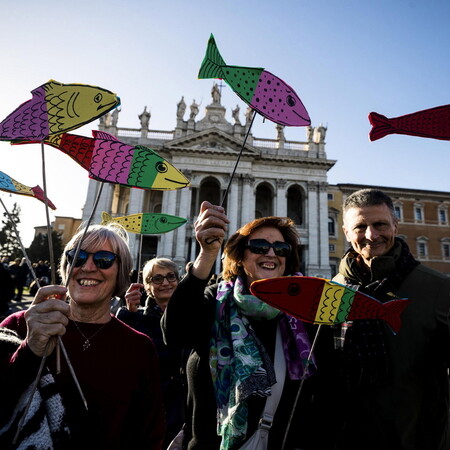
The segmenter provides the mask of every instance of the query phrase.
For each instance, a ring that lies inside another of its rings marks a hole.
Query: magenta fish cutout
[[[47,203],[50,208],[54,210],[57,208],[45,195],[43,190],[39,186],[31,187],[22,184],[15,180],[5,173],[0,171],[0,190],[12,193],[34,197],[44,203],[48,202]]]
[[[412,300],[405,299],[397,299],[382,303],[376,299],[359,291],[329,280],[314,277],[292,276],[259,280],[252,283],[250,289],[252,294],[270,305],[304,321],[319,324],[331,325],[359,319],[382,319],[388,324],[395,334],[401,329],[400,315]]]
[[[99,87],[80,84],[64,84],[51,80],[32,91],[32,98],[20,106],[3,120],[0,124],[0,140],[36,140],[40,141],[49,136],[66,132],[77,128],[98,118],[119,105],[120,101],[116,94]]]
[[[301,100],[292,87],[276,76],[262,68],[244,67],[226,65],[220,54],[212,33],[207,46],[206,54],[199,71],[198,78],[202,79],[215,78],[222,79],[227,82],[238,96],[253,109],[269,120],[282,125],[293,126],[307,126],[311,124],[309,115]]]
[[[119,184],[130,187],[157,190],[173,190],[183,188],[190,184],[189,180],[176,168],[152,149],[142,146],[133,146],[123,143],[111,134],[102,131],[92,130],[93,138],[65,133],[61,135],[53,136],[43,142],[60,150],[68,155],[89,172],[91,178],[101,181]],[[30,142],[18,142],[16,144],[32,143]]]
[[[401,134],[443,140],[450,140],[450,105],[445,105],[393,118],[388,118],[375,112],[371,112],[368,117],[372,127],[369,136],[370,141],[374,141],[383,137],[389,134]]]

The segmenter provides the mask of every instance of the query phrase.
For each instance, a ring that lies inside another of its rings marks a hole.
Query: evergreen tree
[[[40,260],[51,262],[48,238],[48,234],[39,233],[33,240],[30,246],[27,250],[28,258],[29,256],[30,261],[34,263]],[[53,230],[52,233],[52,243],[53,247],[54,261],[56,269],[58,268],[59,261],[61,257],[64,247],[60,233]]]
[[[4,212],[2,223],[3,227],[0,231],[0,252],[1,256],[7,256],[12,260],[16,258],[21,258],[23,254],[14,226],[12,222],[13,221],[17,229],[20,223],[20,208],[17,203],[14,203],[12,211]]]

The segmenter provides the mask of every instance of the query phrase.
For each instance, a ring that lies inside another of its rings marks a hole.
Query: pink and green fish
[[[207,46],[206,54],[197,77],[201,79],[217,78],[225,80],[239,97],[252,108],[269,120],[282,125],[293,126],[309,126],[311,122],[308,112],[294,89],[282,80],[271,73],[261,68],[243,67],[226,65],[220,54],[212,33]]]
[[[32,98],[20,106],[5,118],[0,124],[0,140],[35,140],[40,141],[52,135],[59,134],[75,129],[100,117],[121,104],[118,96],[110,91],[99,87],[80,84],[64,84],[51,80],[32,91]]]
[[[68,155],[88,171],[91,178],[101,181],[119,184],[130,187],[157,190],[173,190],[186,187],[190,184],[189,180],[177,169],[153,150],[144,146],[131,146],[120,141],[114,136],[103,131],[92,130],[93,138],[66,133],[48,138],[43,142],[60,150]],[[29,143],[27,142],[19,142],[18,144]]]
[[[252,294],[270,305],[304,321],[317,324],[331,325],[359,319],[383,319],[396,334],[401,328],[400,315],[412,300],[404,299],[396,299],[383,303],[370,296],[329,280],[314,277],[292,276],[258,280],[252,283],[250,289]]]
[[[101,224],[106,224],[110,222],[115,222],[121,224],[127,231],[138,234],[157,234],[166,233],[175,229],[183,225],[187,222],[187,219],[162,213],[142,213],[119,217],[114,218],[106,212],[102,212],[102,220]]]
[[[33,187],[29,187],[15,180],[5,173],[0,171],[0,190],[16,194],[24,195],[34,197],[44,203],[47,203],[50,208],[54,210],[57,208],[45,195],[44,191],[38,186]]]

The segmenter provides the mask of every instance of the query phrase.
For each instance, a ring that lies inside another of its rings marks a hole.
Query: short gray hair
[[[105,225],[90,225],[85,234],[85,228],[80,227],[76,233],[66,245],[61,258],[59,271],[63,284],[67,284],[70,267],[67,259],[66,252],[76,248],[82,238],[82,242],[81,249],[93,251],[99,250],[106,242],[110,243],[113,252],[119,256],[119,268],[116,285],[113,296],[119,296],[123,294],[130,285],[130,273],[132,266],[132,261],[128,241],[129,241],[127,232],[124,227],[116,223],[109,223]]]
[[[391,197],[390,197],[382,191],[377,189],[369,188],[367,189],[363,189],[353,192],[350,196],[345,199],[343,206],[343,210],[344,214],[347,210],[354,208],[363,208],[369,206],[375,206],[384,204],[388,207],[391,212],[393,218],[396,219],[393,203]]]
[[[156,266],[167,269],[172,270],[176,275],[179,279],[179,272],[177,264],[171,260],[167,258],[156,257],[146,262],[143,269],[143,279],[144,283],[148,283],[147,278],[152,275],[154,266]]]

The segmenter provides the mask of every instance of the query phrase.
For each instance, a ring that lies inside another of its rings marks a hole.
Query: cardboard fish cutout
[[[373,127],[369,133],[369,137],[370,141],[374,141],[383,137],[389,134],[401,134],[443,140],[450,140],[450,105],[441,106],[420,111],[395,118],[388,118],[375,112],[371,112],[368,117],[370,122]]]
[[[308,126],[311,122],[309,115],[301,100],[292,87],[279,78],[262,68],[232,66],[226,65],[219,52],[212,33],[207,46],[206,54],[197,77],[201,79],[216,78],[225,80],[239,97],[252,108],[269,120],[282,125],[293,126]]]
[[[412,300],[405,299],[397,299],[382,303],[376,299],[365,294],[329,280],[313,277],[291,276],[259,280],[252,283],[250,287],[251,293],[263,301],[301,320],[317,324],[331,325],[359,319],[383,319],[396,334],[401,328],[400,315]]]
[[[43,142],[60,150],[68,155],[89,172],[90,177],[100,181],[120,184],[125,186],[156,190],[173,190],[186,187],[190,184],[189,180],[176,168],[152,149],[142,146],[133,147],[120,141],[114,136],[109,133],[93,130],[93,138],[65,133],[61,135],[53,136]],[[15,142],[20,145],[26,142]]]
[[[5,173],[0,171],[0,190],[12,193],[34,197],[46,204],[44,191],[38,186],[33,187],[29,187],[20,183]],[[47,203],[50,208],[54,210],[57,208],[47,197]]]
[[[112,222],[116,222],[120,224],[128,231],[138,234],[162,234],[173,230],[183,225],[187,222],[187,219],[175,216],[159,213],[142,213],[119,217],[114,218],[105,212],[102,212],[102,225]]]
[[[66,132],[77,128],[98,118],[119,105],[121,101],[117,95],[105,89],[94,86],[79,84],[64,84],[51,80],[32,91],[32,98],[20,106],[3,120],[0,124],[0,140],[35,140],[40,141],[49,136]]]

